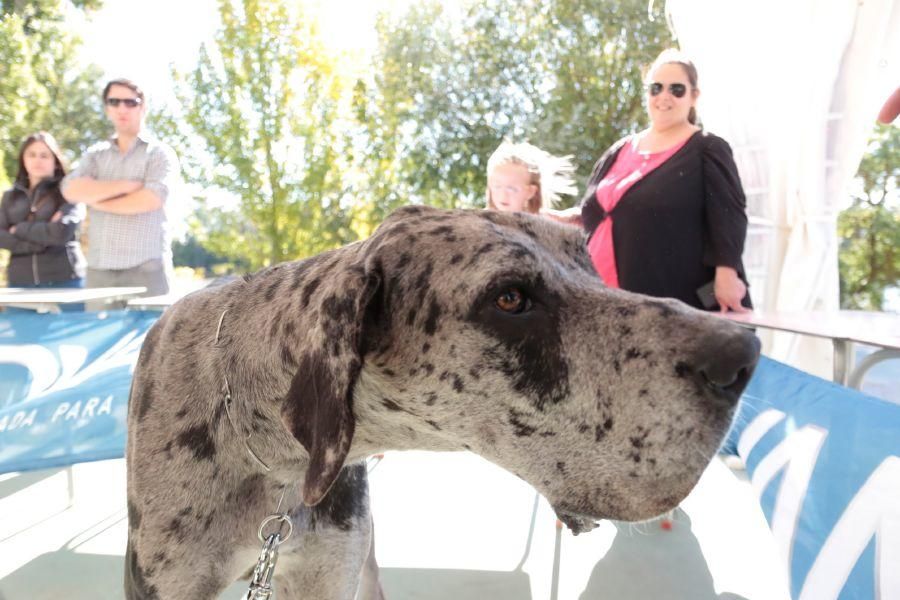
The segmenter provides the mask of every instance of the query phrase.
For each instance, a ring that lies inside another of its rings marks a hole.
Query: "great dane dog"
[[[759,355],[759,340],[741,327],[670,300],[653,299],[604,287],[588,259],[581,230],[528,215],[409,206],[395,211],[368,240],[297,262],[276,265],[239,280],[187,296],[167,310],[146,336],[134,377],[128,424],[128,537],[125,584],[128,599],[209,599],[249,572],[260,554],[258,527],[267,514],[289,512],[294,533],[282,546],[274,577],[278,597],[325,600],[381,597],[376,568],[369,558],[372,532],[364,458],[391,449],[471,450],[517,475],[540,491],[574,533],[588,529],[599,519],[644,520],[674,508],[689,492],[719,446]]]

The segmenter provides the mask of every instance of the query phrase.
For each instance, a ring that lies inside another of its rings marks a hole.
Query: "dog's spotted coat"
[[[593,271],[580,231],[527,215],[408,207],[396,211],[368,240],[298,262],[277,265],[230,284],[193,293],[170,308],[147,335],[133,382],[127,451],[129,534],[126,561],[126,594],[129,599],[211,599],[253,567],[259,551],[256,527],[274,509],[284,488],[295,532],[282,548],[275,579],[279,598],[352,599],[382,597],[372,556],[365,457],[389,449],[472,450],[535,485],[576,533],[602,518],[641,520],[671,509],[689,492],[719,444],[759,353],[756,338],[735,325],[680,304],[606,289]],[[225,411],[223,388],[226,377],[231,390],[236,434]],[[268,473],[246,452],[248,445],[272,469]]]

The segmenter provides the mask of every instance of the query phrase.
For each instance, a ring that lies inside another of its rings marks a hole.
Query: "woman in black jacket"
[[[85,260],[77,238],[78,230],[83,217],[83,207],[66,202],[60,193],[59,182],[66,173],[59,148],[54,138],[47,132],[39,132],[28,136],[23,142],[19,155],[19,167],[14,186],[4,193],[0,202],[0,247],[9,250],[11,255],[7,271],[8,285],[18,287],[83,288]]]
[[[580,223],[589,235],[588,250],[597,271],[609,286],[654,296],[675,298],[699,309],[744,312],[752,307],[741,257],[747,232],[745,198],[729,144],[722,139],[698,127],[695,106],[699,95],[697,72],[692,62],[675,50],[663,51],[650,69],[645,89],[650,128],[615,142],[596,163],[580,208],[549,215],[571,223]]]

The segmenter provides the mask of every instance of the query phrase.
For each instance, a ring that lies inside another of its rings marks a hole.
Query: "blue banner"
[[[135,363],[146,332],[159,316],[160,312],[111,311],[57,314],[0,313],[0,473],[67,465],[73,463],[123,457],[125,444],[127,403]]]
[[[743,397],[742,405],[725,448],[742,457],[782,556],[788,566],[792,598],[800,600],[900,600],[900,406],[817,378],[764,357]]]

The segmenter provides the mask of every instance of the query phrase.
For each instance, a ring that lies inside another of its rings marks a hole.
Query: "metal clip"
[[[227,417],[236,435],[241,436],[236,422],[232,414],[231,409],[233,399],[228,381],[227,376],[223,376],[224,381],[224,385],[222,389],[224,406]],[[271,469],[253,450],[249,445],[249,441],[252,437],[252,433],[247,435],[243,440],[245,448],[252,459],[266,471],[271,471]]]
[[[226,308],[221,314],[218,322],[214,340],[213,347],[221,347],[225,344],[220,344],[220,336],[221,330],[225,315],[227,312]]]
[[[272,580],[278,556],[278,546],[292,536],[293,526],[290,517],[286,514],[274,514],[263,520],[258,531],[258,536],[263,545],[259,559],[253,573],[249,588],[242,600],[270,600],[274,592],[272,585]],[[267,525],[274,521],[278,521],[278,530],[264,538],[263,532]],[[282,539],[282,531],[286,525],[287,529]]]

